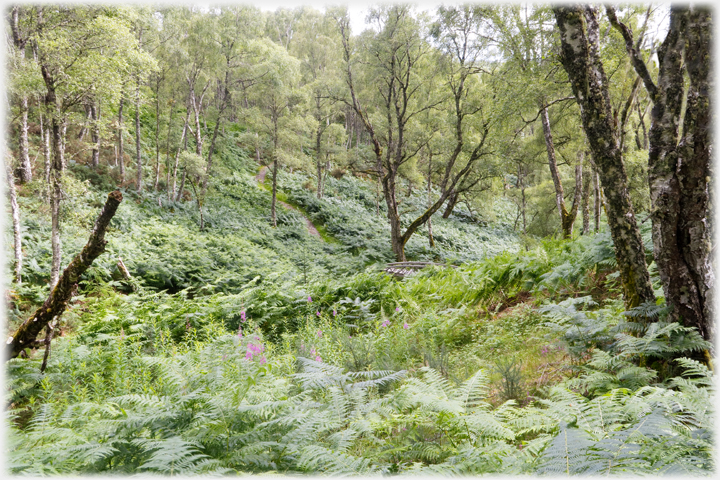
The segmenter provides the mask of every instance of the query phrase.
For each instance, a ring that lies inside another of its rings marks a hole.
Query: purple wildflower
[[[319,309],[317,312],[316,310],[316,314],[319,318],[321,315]]]
[[[312,300],[311,296],[308,296],[308,303],[311,303],[312,301]]]
[[[406,322],[404,322],[403,327],[405,329],[409,329],[409,324]]]
[[[336,309],[333,309],[333,316],[336,316],[337,314]]]
[[[315,359],[316,362],[322,362],[322,360],[320,356],[316,356]]]
[[[395,309],[396,312],[399,312],[400,310],[399,306],[398,308],[397,306]]]
[[[241,314],[241,321],[244,322],[246,321],[246,314],[244,310],[242,310],[240,316]]]
[[[254,356],[262,354],[265,350],[265,346],[261,343],[259,344],[251,343],[247,345],[247,349],[245,358],[248,360],[252,360]]]
[[[382,322],[381,326],[384,327],[386,327],[390,325],[390,321],[387,319],[386,319]]]
[[[318,338],[321,338],[322,336],[322,330],[318,330],[317,334]]]

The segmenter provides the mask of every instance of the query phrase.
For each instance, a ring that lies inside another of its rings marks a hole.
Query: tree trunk
[[[427,193],[427,208],[430,208],[432,206],[431,191],[432,184],[431,180],[432,168],[432,152],[429,152],[428,161],[428,170]],[[427,221],[428,234],[429,246],[434,249],[435,243],[432,231],[432,216],[430,216]]]
[[[41,123],[41,141],[43,145],[43,152],[45,160],[44,167],[44,173],[45,181],[48,186],[50,185],[51,177],[52,158],[51,149],[51,130],[50,125],[43,125],[43,116],[40,117]]]
[[[52,257],[51,270],[50,289],[54,288],[58,281],[61,263],[61,246],[59,218],[60,214],[61,188],[61,173],[53,169],[52,176],[51,207],[51,243]]]
[[[20,183],[29,183],[32,179],[32,167],[29,156],[28,127],[28,99],[26,95],[21,95],[20,101],[21,119],[19,145],[20,154],[18,171]],[[13,40],[13,44],[22,62],[25,58],[25,49],[28,37],[22,37],[19,22],[20,6],[14,6],[11,11],[10,22]]]
[[[447,219],[451,214],[459,201],[459,195],[454,191],[449,194],[446,207],[442,215],[442,218]]]
[[[12,215],[14,247],[15,267],[14,269],[15,281],[18,285],[22,283],[22,245],[20,219],[20,213],[17,201],[14,177],[9,162],[6,166],[6,174]]]
[[[221,121],[221,117],[218,117],[214,130],[210,145],[208,151],[208,158],[206,168],[206,172],[203,178],[201,190],[204,197],[207,189],[208,180],[211,174],[212,163],[213,159],[213,155]]]
[[[158,75],[156,98],[156,137],[155,141],[156,147],[156,159],[155,172],[154,183],[153,187],[156,192],[159,184],[160,170],[160,97],[159,92],[160,84],[160,80]],[[169,134],[169,128],[168,131]]]
[[[583,222],[582,231],[582,235],[588,235],[590,231],[590,214],[589,205],[590,189],[591,175],[586,174],[583,176],[582,187],[582,218]]]
[[[681,219],[679,227],[682,255],[688,266],[693,281],[698,287],[702,314],[692,319],[683,316],[686,325],[695,325],[705,339],[714,340],[713,306],[714,300],[714,274],[712,266],[712,234],[709,226],[710,210],[709,185],[713,126],[712,119],[710,65],[713,26],[711,12],[707,6],[698,6],[689,11],[686,35],[686,67],[691,81],[687,93],[687,106],[683,126],[683,137],[679,143],[680,167],[677,172],[681,185],[680,207]]]
[[[187,175],[187,170],[185,169],[184,168],[183,173],[179,189],[178,188],[177,194],[175,198],[175,201],[179,201],[182,195]]]
[[[174,112],[174,97],[171,102],[171,103],[167,133],[166,144],[166,159],[165,163],[166,171],[166,191],[168,199],[172,199],[172,195],[170,191],[171,181],[170,151],[170,142]]]
[[[168,190],[168,195],[171,199],[175,194],[178,164],[179,164],[179,156],[181,149],[181,144],[187,145],[186,135],[188,126],[189,116],[189,110],[188,108],[186,115],[181,136],[177,151],[176,152],[173,169],[172,176],[172,190]],[[176,201],[180,198],[178,194]],[[183,178],[183,185],[184,183],[184,176]]]
[[[123,120],[124,92],[124,88],[120,98],[119,104],[118,115],[118,127],[117,131],[118,139],[118,158],[120,174],[120,182],[124,184],[125,178],[124,151]]]
[[[193,180],[191,175],[188,179],[189,180],[195,196],[197,205],[198,207],[200,224],[199,226],[201,233],[204,229],[204,218],[202,208],[202,200],[196,189],[195,184]]]
[[[91,128],[91,135],[93,144],[91,166],[96,169],[99,165],[100,139],[99,118],[100,115],[98,102],[94,99],[93,102],[90,106],[91,118],[92,123]]]
[[[608,82],[600,59],[599,48],[599,28],[596,17],[596,8],[589,6],[553,6],[561,38],[561,48],[560,59],[569,77],[575,97],[580,107],[583,126],[598,169],[606,198],[606,210],[618,264],[626,309],[634,308],[642,303],[655,301],[645,260],[644,249],[628,192],[628,181],[619,147],[618,134],[613,118],[608,89]]]
[[[712,22],[710,10],[700,7],[672,6],[668,33],[658,51],[659,67],[657,86],[653,81],[642,59],[633,44],[631,31],[618,21],[613,7],[606,7],[612,25],[623,34],[629,56],[653,103],[649,136],[649,181],[652,209],[654,253],[667,303],[671,308],[671,319],[696,327],[704,339],[711,340],[714,336],[712,309],[712,291],[714,279],[711,263],[711,243],[708,229],[709,199],[708,184],[710,161],[710,153],[712,149],[709,69]],[[688,90],[684,89],[686,71],[690,80]],[[683,120],[684,99],[687,103]],[[682,119],[682,138],[679,128]]]
[[[317,190],[316,195],[319,200],[323,197],[323,181],[321,155],[321,142],[323,130],[322,126],[319,121],[318,127],[316,131],[316,141],[315,150],[316,158],[317,180]],[[347,118],[346,121],[347,124]]]
[[[135,130],[136,152],[136,164],[137,168],[136,183],[136,188],[138,192],[141,192],[143,187],[142,182],[142,167],[141,144],[140,117],[140,76],[136,75],[136,90],[135,113]]]
[[[600,221],[602,209],[602,193],[600,184],[599,175],[596,169],[593,169],[594,205],[594,231],[597,233],[600,229]]]
[[[64,312],[74,292],[81,277],[97,257],[105,251],[105,246],[107,242],[104,237],[107,226],[114,215],[122,199],[122,195],[118,190],[110,193],[103,209],[97,220],[87,243],[80,253],[75,257],[61,275],[57,284],[51,290],[50,294],[43,304],[31,317],[26,320],[6,342],[9,358],[14,358],[27,347],[33,344],[38,334],[55,318]]]
[[[271,212],[271,218],[273,227],[277,227],[276,205],[277,199],[277,178],[278,162],[277,157],[278,156],[274,155],[273,163],[272,176],[272,189]]]
[[[561,224],[564,224],[564,219],[567,214],[564,199],[564,190],[560,178],[555,155],[554,144],[550,127],[549,117],[547,107],[541,105],[540,113],[548,159],[548,163],[555,190],[555,198]],[[563,228],[563,235],[566,239],[567,237]]]
[[[29,183],[32,179],[32,167],[29,156],[28,137],[28,98],[24,94],[21,98],[21,122],[20,129],[19,150],[20,148],[19,177],[20,183]]]
[[[576,188],[572,206],[570,211],[567,210],[564,198],[564,191],[560,177],[556,159],[554,146],[547,107],[543,104],[540,105],[540,113],[548,159],[549,168],[555,189],[556,204],[559,212],[561,226],[563,238],[567,239],[571,238],[575,219],[580,202],[580,196],[582,192],[582,156],[579,163],[576,167]]]

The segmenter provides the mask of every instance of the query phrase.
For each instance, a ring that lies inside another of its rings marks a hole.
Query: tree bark
[[[22,283],[22,245],[20,219],[20,213],[17,201],[14,177],[9,162],[6,166],[6,174],[12,215],[13,229],[15,266],[14,270],[15,281],[18,285]]]
[[[589,205],[590,189],[591,175],[585,174],[582,181],[582,218],[583,222],[582,231],[582,235],[588,235],[590,231],[590,214]]]
[[[316,195],[319,200],[323,197],[323,168],[322,170],[323,165],[321,161],[321,144],[322,134],[324,130],[320,121],[319,120],[318,125],[316,132],[316,142],[315,149],[316,159],[317,181],[317,190]],[[346,121],[347,124],[347,118]]]
[[[459,201],[459,195],[454,191],[449,194],[446,207],[442,215],[442,218],[447,219],[452,213],[455,207]]]
[[[156,137],[155,141],[156,147],[156,158],[155,173],[153,189],[157,191],[159,183],[160,171],[160,76],[158,75],[157,83],[156,96]]]
[[[195,184],[193,181],[192,176],[188,177],[193,191],[195,195],[196,201],[198,207],[200,224],[199,226],[201,233],[204,229],[204,218],[202,208],[202,200],[196,189]]]
[[[27,96],[23,95],[20,100],[21,108],[21,120],[19,146],[20,151],[19,174],[19,179],[21,183],[29,183],[32,179],[32,167],[29,156],[28,131],[28,100]]]
[[[177,194],[175,198],[175,201],[179,201],[182,195],[187,175],[187,171],[185,168],[183,171],[183,176],[182,174],[180,186],[177,192]]]
[[[564,223],[564,219],[567,214],[564,199],[564,190],[560,178],[556,160],[553,140],[550,126],[549,115],[546,107],[541,105],[540,113],[545,143],[548,159],[548,163],[555,190],[555,196],[556,204],[562,225]]]
[[[23,94],[20,98],[21,119],[19,145],[20,154],[18,171],[20,184],[32,181],[32,167],[29,156],[28,127],[28,96]],[[10,20],[14,46],[18,53],[22,62],[25,58],[25,48],[28,37],[21,34],[19,22],[19,6],[14,6],[11,11]]]
[[[91,128],[91,136],[93,144],[91,164],[93,168],[97,168],[99,165],[100,139],[100,132],[99,125],[100,115],[98,101],[94,99],[90,106],[91,118],[92,123]]]
[[[600,59],[599,48],[599,28],[594,7],[588,6],[553,6],[561,38],[561,48],[560,59],[569,77],[575,97],[580,107],[583,126],[599,173],[606,199],[606,210],[620,274],[625,306],[630,309],[642,303],[655,301],[644,254],[644,249],[628,192],[628,181],[620,149],[617,129],[614,124],[608,89],[608,82]]]
[[[705,340],[714,338],[712,311],[714,276],[711,263],[711,244],[708,226],[709,202],[708,183],[711,151],[710,66],[710,50],[712,23],[710,10],[700,7],[672,6],[668,33],[658,51],[659,67],[657,84],[653,81],[637,49],[633,46],[632,33],[625,25],[619,22],[612,7],[606,7],[612,25],[623,35],[629,56],[653,103],[649,136],[649,180],[652,208],[654,253],[667,303],[671,308],[671,319],[696,327]],[[689,78],[689,87],[685,90],[685,72]],[[683,100],[687,103],[683,119]],[[682,121],[682,138],[679,128]]]
[[[136,77],[136,88],[135,111],[135,132],[136,154],[136,166],[137,170],[136,181],[136,191],[141,192],[143,187],[142,182],[142,169],[141,142],[140,119],[140,77],[138,73]]]
[[[431,179],[432,175],[432,151],[428,151],[428,169],[427,192],[427,208],[430,208],[432,205],[431,192],[432,183]],[[435,243],[432,230],[432,216],[430,216],[427,221],[428,235],[429,246],[432,248],[435,248]]]
[[[168,194],[169,198],[173,198],[175,196],[176,188],[177,172],[179,161],[179,155],[182,148],[181,145],[182,144],[186,145],[186,137],[190,112],[188,108],[186,115],[181,136],[177,150],[175,156],[173,169],[172,176],[172,190],[168,189]],[[177,201],[179,198],[179,194],[175,199]],[[184,176],[182,184],[184,185]]]
[[[124,151],[123,119],[124,93],[124,85],[123,87],[123,91],[121,91],[121,95],[119,103],[118,116],[118,127],[117,131],[118,139],[118,157],[120,176],[120,182],[124,184],[125,178]]]
[[[45,160],[44,167],[44,173],[45,181],[48,186],[50,185],[51,177],[52,158],[51,149],[51,132],[50,125],[43,125],[43,116],[41,115],[40,119],[41,137],[41,141],[43,145],[43,152]]]
[[[575,176],[576,180],[576,188],[572,206],[570,211],[567,210],[564,198],[564,191],[558,170],[553,139],[551,129],[547,106],[540,104],[540,114],[548,159],[549,168],[555,189],[556,204],[559,214],[563,238],[567,239],[571,238],[574,224],[580,202],[580,196],[582,192],[582,158],[576,168]]]
[[[60,277],[59,281],[43,304],[32,316],[22,323],[13,335],[9,337],[6,343],[6,347],[9,358],[14,358],[28,346],[34,342],[38,334],[56,317],[60,316],[65,310],[80,278],[91,265],[96,258],[105,251],[105,246],[107,242],[104,238],[106,230],[122,199],[122,194],[118,191],[111,192],[97,221],[86,245],[65,269]]]
[[[271,219],[273,227],[277,227],[276,205],[277,199],[277,179],[278,161],[276,155],[273,160],[272,179],[272,189],[271,212]]]

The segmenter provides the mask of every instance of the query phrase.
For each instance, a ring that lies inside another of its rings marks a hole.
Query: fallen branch
[[[80,253],[74,258],[61,274],[57,284],[43,304],[30,318],[23,322],[14,334],[8,338],[6,350],[9,358],[15,358],[26,348],[35,344],[37,335],[46,327],[53,318],[58,317],[63,313],[74,293],[75,287],[81,276],[92,264],[97,257],[104,252],[107,242],[104,238],[107,227],[123,198],[121,192],[116,190],[110,193],[101,213],[96,222],[93,230],[87,243]]]

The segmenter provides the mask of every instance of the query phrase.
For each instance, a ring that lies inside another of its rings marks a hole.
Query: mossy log
[[[110,193],[101,213],[96,222],[87,244],[62,272],[57,284],[43,304],[30,318],[23,322],[14,334],[8,338],[6,351],[9,358],[17,357],[26,348],[36,345],[36,337],[54,318],[62,314],[65,310],[76,289],[77,283],[82,274],[84,274],[98,256],[104,252],[107,241],[103,238],[110,222],[123,198],[121,192],[116,190]]]

